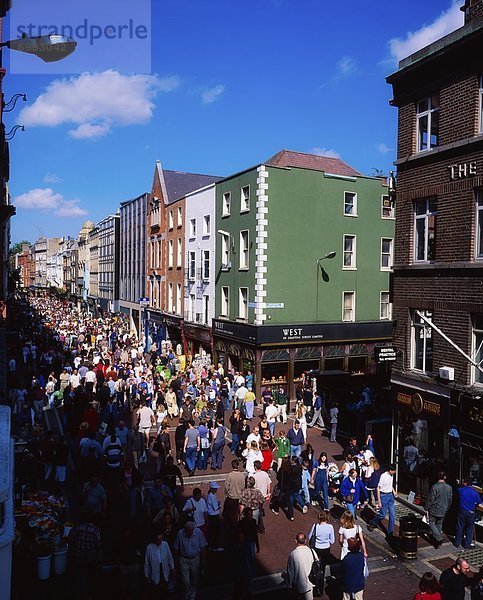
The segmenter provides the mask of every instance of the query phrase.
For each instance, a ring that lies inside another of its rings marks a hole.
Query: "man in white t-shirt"
[[[145,435],[146,439],[146,445],[150,444],[149,443],[149,436],[151,428],[155,423],[155,416],[153,410],[149,407],[148,407],[144,401],[138,410],[139,422],[139,430]]]
[[[269,427],[270,432],[273,438],[275,434],[275,429],[276,419],[279,413],[279,409],[275,404],[275,400],[271,399],[265,411],[265,413]]]
[[[249,447],[251,442],[253,441],[257,442],[258,446],[260,443],[261,437],[259,433],[259,428],[258,426],[254,426],[253,430],[248,436],[246,441],[246,445],[247,449]]]
[[[271,487],[271,480],[267,472],[261,470],[261,462],[257,460],[254,463],[255,473],[252,475],[255,480],[255,488],[258,489],[267,501],[270,499]]]
[[[75,368],[69,379],[69,382],[74,390],[76,388],[80,385],[80,378],[76,369]]]

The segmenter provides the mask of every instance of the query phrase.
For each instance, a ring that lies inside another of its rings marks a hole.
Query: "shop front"
[[[184,323],[185,351],[188,361],[192,361],[197,356],[213,356],[211,329],[208,327],[191,324],[185,321]]]
[[[184,336],[184,322],[183,318],[171,314],[163,313],[163,318],[165,326],[166,326],[167,338],[171,343],[176,355],[180,356],[184,354],[185,343]]]
[[[427,497],[430,487],[434,483],[437,471],[443,470],[447,472],[449,479],[453,479],[451,471],[453,466],[451,447],[449,401],[449,390],[443,387],[439,388],[433,385],[421,383],[418,387],[414,385],[395,383],[393,378],[392,388],[393,398],[393,430],[394,460],[397,465],[397,474],[398,488],[404,493],[415,492],[417,501],[423,503]]]
[[[355,380],[364,376],[377,375],[379,368],[373,358],[375,346],[384,346],[390,343],[393,324],[385,322],[355,323],[334,323],[303,324],[287,326],[257,326],[214,319],[213,324],[213,333],[215,361],[222,363],[225,368],[245,373],[250,369],[255,375],[255,392],[259,398],[263,386],[271,385],[283,386],[289,398],[294,399],[305,378],[305,374],[311,372],[335,371]]]

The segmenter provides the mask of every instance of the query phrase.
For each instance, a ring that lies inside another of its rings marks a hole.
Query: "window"
[[[391,320],[391,311],[390,296],[389,292],[384,292],[380,292],[380,320]]]
[[[221,256],[222,268],[227,269],[231,267],[230,258],[230,236],[226,234],[222,234],[221,239]]]
[[[173,229],[174,225],[174,215],[173,210],[170,210],[168,214],[168,225],[169,229]]]
[[[344,192],[344,215],[349,216],[357,216],[357,194],[353,192]]]
[[[221,289],[221,303],[220,316],[225,316],[226,318],[229,314],[229,287],[225,286],[224,285]]]
[[[483,133],[483,75],[480,76],[479,85],[479,133]]]
[[[182,226],[182,207],[178,207],[177,210],[177,226],[178,228]]]
[[[381,238],[381,270],[391,270],[393,265],[393,239],[389,238]]]
[[[203,324],[208,326],[209,322],[209,296],[204,294],[203,299]]]
[[[174,256],[174,244],[173,240],[169,240],[168,245],[168,266],[169,268],[173,268]]]
[[[196,258],[196,252],[191,250],[188,254],[188,276],[189,280],[195,280]]]
[[[210,276],[210,251],[208,250],[203,250],[202,253],[202,279],[206,281],[209,280]]]
[[[239,269],[249,269],[249,234],[248,230],[244,230],[240,232],[240,264]]]
[[[223,194],[222,207],[222,216],[228,216],[230,215],[231,205],[231,192],[226,192]]]
[[[355,292],[350,292],[343,292],[342,320],[345,321],[355,321]]]
[[[476,225],[476,254],[477,258],[483,258],[483,190],[477,190],[476,195],[476,206],[477,210]]]
[[[352,235],[344,235],[343,248],[343,254],[344,258],[343,265],[343,269],[356,269],[356,236]]]
[[[203,218],[203,235],[205,236],[210,235],[211,231],[210,232],[211,226],[211,222],[210,215],[205,215]]]
[[[433,345],[432,330],[430,326],[426,324],[422,318],[414,310],[412,317],[411,361],[411,368],[420,371],[428,373],[432,373],[432,365]],[[420,311],[427,319],[432,319],[432,312],[428,311]]]
[[[382,195],[381,200],[381,218],[394,219],[395,217],[395,209],[390,199],[390,195]]]
[[[169,312],[173,312],[174,305],[173,304],[173,285],[174,284],[170,283],[168,285],[168,310]]]
[[[248,317],[248,288],[242,286],[239,290],[239,311],[238,318],[246,320]]]
[[[475,315],[473,318],[473,353],[474,361],[478,364],[483,364],[483,315]],[[483,384],[483,373],[475,367],[473,367],[473,374],[472,381],[475,383],[479,383]]]
[[[177,240],[177,268],[181,268],[182,266],[182,255],[183,257],[182,250],[182,240],[183,239],[179,238]]]
[[[196,219],[192,219],[190,220],[189,237],[192,238],[196,238]]]
[[[439,94],[424,99],[417,103],[417,152],[430,150],[438,145],[439,129]]]
[[[181,307],[182,301],[182,288],[180,283],[176,283],[176,313],[180,315],[181,315],[182,305]]]
[[[423,261],[427,262],[435,260],[436,246],[436,227],[437,205],[437,200],[434,198],[430,199],[418,200],[414,202],[415,224],[415,232],[414,257],[416,261]]]
[[[195,295],[190,293],[189,298],[189,307],[188,320],[193,321],[195,321]]]
[[[240,212],[244,212],[249,211],[250,207],[250,186],[245,186],[241,188]]]

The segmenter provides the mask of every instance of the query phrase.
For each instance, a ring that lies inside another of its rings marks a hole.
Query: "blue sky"
[[[12,241],[37,239],[42,231],[46,236],[76,235],[85,218],[96,222],[117,208],[120,202],[150,190],[156,158],[165,168],[224,176],[263,161],[281,149],[336,154],[364,174],[373,174],[373,167],[388,172],[395,158],[397,111],[388,105],[392,93],[384,78],[396,68],[396,57],[403,57],[462,24],[462,16],[453,0],[352,0],[333,2],[326,0],[152,0],[150,37],[141,47],[124,41],[130,71],[123,70],[119,53],[107,50],[93,46],[83,49],[81,39],[76,54],[41,74],[32,66],[32,74],[8,74],[4,81],[5,96],[24,91],[29,101],[5,116],[7,130],[17,122],[27,125],[25,133],[19,132],[11,143],[11,194],[18,211],[12,222]],[[115,0],[120,9],[136,5],[126,0]],[[36,62],[36,57],[22,56],[22,60]],[[13,62],[12,71],[22,71]]]

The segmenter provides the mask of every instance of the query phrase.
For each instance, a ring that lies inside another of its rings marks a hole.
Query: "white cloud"
[[[394,151],[394,149],[390,147],[389,147],[384,143],[380,143],[376,145],[376,149],[382,154],[386,154]]]
[[[357,66],[356,62],[352,57],[348,56],[344,56],[339,60],[337,64],[338,74],[341,77],[347,77],[353,73],[357,70]]]
[[[62,181],[62,179],[55,174],[53,173],[47,173],[44,177],[43,181],[45,182],[43,183],[58,183]]]
[[[212,103],[218,99],[221,94],[225,91],[225,85],[219,84],[215,86],[202,92],[201,96],[203,103],[208,104]]]
[[[80,200],[76,199],[70,200],[65,200],[62,194],[54,192],[52,188],[36,188],[18,196],[14,199],[14,203],[17,207],[29,210],[41,210],[47,212],[51,212],[56,215],[62,217],[76,217],[86,215],[87,211],[83,209],[79,206]]]
[[[77,139],[95,139],[103,136],[110,132],[110,125],[106,123],[98,124],[85,123],[80,125],[76,128],[67,132],[72,138]]]
[[[75,77],[56,80],[50,83],[43,94],[37,97],[33,104],[20,111],[19,119],[24,125],[54,127],[65,124],[72,124],[78,126],[68,132],[75,139],[99,138],[110,132],[113,127],[148,123],[152,117],[155,106],[153,100],[159,92],[171,92],[181,84],[179,78],[175,76],[160,78],[155,75],[123,75],[116,71],[110,70],[98,73],[84,73]]]
[[[464,24],[464,15],[460,8],[462,4],[461,0],[453,0],[450,7],[440,15],[431,23],[426,25],[415,31],[407,33],[405,38],[394,38],[389,41],[391,56],[395,61],[399,61],[460,27]]]
[[[323,148],[319,147],[315,147],[310,150],[311,155],[312,154],[329,158],[335,158],[340,159],[341,155],[336,151],[332,149]]]

